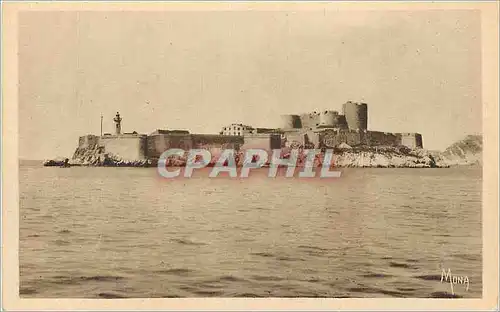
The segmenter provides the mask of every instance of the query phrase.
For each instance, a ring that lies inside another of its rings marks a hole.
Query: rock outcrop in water
[[[77,148],[74,153],[72,159],[68,162],[72,166],[96,166],[119,167],[145,167],[152,166],[153,162],[149,159],[137,160],[132,160],[124,159],[117,155],[114,155],[110,153],[106,153],[103,147],[96,144],[83,148]]]
[[[52,159],[48,159],[43,161],[43,165],[46,166],[58,166],[56,167],[64,166],[65,164],[66,159],[65,158],[57,157],[59,158]]]

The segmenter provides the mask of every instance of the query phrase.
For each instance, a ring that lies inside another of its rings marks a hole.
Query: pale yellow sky
[[[19,86],[20,158],[40,159],[58,156],[71,156],[77,145],[78,136],[89,133],[98,134],[100,130],[100,113],[104,114],[104,132],[113,132],[113,116],[118,110],[123,118],[122,127],[124,131],[151,132],[158,128],[183,129],[201,133],[217,133],[224,125],[235,122],[267,127],[277,126],[279,114],[341,108],[342,103],[348,100],[367,102],[369,112],[368,129],[392,132],[422,132],[425,147],[429,149],[443,149],[468,134],[481,133],[481,57],[480,14],[475,11],[435,11],[356,12],[314,11],[289,12],[257,11],[213,12],[192,11],[180,12],[24,12],[20,14],[19,37]]]

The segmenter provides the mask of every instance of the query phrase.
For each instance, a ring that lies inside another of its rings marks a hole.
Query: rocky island
[[[451,147],[442,152],[433,152],[422,149],[412,149],[401,147],[379,147],[375,148],[365,147],[347,147],[345,146],[333,149],[334,153],[333,161],[335,167],[344,168],[362,167],[363,168],[446,168],[454,166],[467,165],[481,165],[481,159],[482,151],[477,149],[480,144],[475,144],[473,152],[469,149],[460,148],[458,153],[451,152]],[[104,151],[102,147],[96,145],[83,148],[77,148],[72,158],[67,160],[70,166],[92,166],[115,167],[153,167],[157,165],[157,159],[148,159],[128,160]],[[187,158],[183,157],[175,157],[166,165],[175,166],[184,166],[186,162]],[[65,166],[65,158],[44,161],[44,166]],[[471,137],[475,138],[475,142],[477,143],[480,136],[469,136],[465,139],[451,146],[456,146],[465,140],[470,141]],[[240,164],[244,154],[241,152],[236,154]],[[285,158],[287,149],[282,149]],[[214,164],[213,160],[210,165]]]
[[[262,149],[270,152],[280,148],[285,159],[290,150],[318,149],[322,151],[317,158],[320,164],[325,150],[334,150],[333,161],[335,167],[342,168],[352,167],[375,168],[444,168],[452,166],[480,164],[482,157],[482,136],[472,135],[452,145],[443,152],[433,152],[424,149],[422,136],[418,133],[394,133],[367,130],[368,111],[366,103],[354,103],[349,101],[343,104],[343,114],[336,111],[313,112],[299,115],[282,115],[280,127],[274,128],[256,128],[242,124],[232,124],[223,128],[218,134],[193,134],[185,130],[156,130],[148,135],[135,132],[121,133],[121,117],[118,112],[114,118],[115,126],[115,134],[87,135],[80,137],[78,146],[71,158],[54,159],[45,161],[44,166],[95,166],[118,167],[147,167],[156,166],[160,155],[168,149],[175,148],[186,150],[193,149],[208,149],[212,155],[217,155],[222,149],[232,149],[236,151],[236,165],[242,165],[245,149]],[[171,157],[166,166],[185,166],[186,157]],[[299,162],[305,160],[302,154]],[[213,158],[210,165],[216,163]]]

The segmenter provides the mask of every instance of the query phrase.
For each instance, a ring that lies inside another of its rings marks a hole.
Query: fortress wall
[[[283,129],[288,129],[301,128],[302,126],[300,116],[296,115],[282,115],[280,116],[281,120],[280,128]]]
[[[142,160],[146,158],[146,144],[147,136],[143,135],[120,135],[118,136],[104,136],[100,138],[100,145],[104,147],[105,152],[121,157],[122,159],[131,161],[136,160]]]
[[[348,131],[350,132],[345,131],[347,132],[344,132],[346,136],[346,142],[348,145],[355,146],[361,144],[362,144],[363,138],[363,133],[361,132],[354,132]]]
[[[363,132],[353,131],[349,131],[337,129],[335,130],[327,130],[319,133],[319,148],[332,148],[337,146],[341,144],[341,143],[345,143],[351,146],[355,146],[357,145],[364,144],[365,137]]]
[[[416,133],[415,136],[416,134],[416,146],[420,148],[423,148],[423,139],[421,134]]]
[[[313,145],[315,149],[316,148],[319,147],[320,143],[319,134],[312,130],[303,129],[305,130],[303,132],[302,130],[302,135],[304,143],[304,144]]]
[[[305,146],[311,146],[317,147],[319,143],[319,136],[315,127],[312,131],[310,128],[305,128],[303,129],[299,129],[301,130],[296,133],[290,135],[290,139]]]
[[[333,126],[333,127],[343,129],[348,129],[348,126],[346,121],[345,116],[341,115],[337,115],[334,117]]]
[[[159,158],[163,152],[168,149],[177,148],[187,151],[191,149],[207,149],[214,154],[218,154],[223,149],[239,149],[243,142],[243,136],[214,135],[210,134],[189,134],[171,133],[169,134],[156,134],[148,136],[147,143],[147,156],[153,158]]]
[[[270,138],[271,149],[281,149],[282,145],[282,139],[281,134],[272,134]]]
[[[156,134],[152,135],[149,135],[147,139],[147,156],[153,158],[159,158],[164,151],[171,148],[178,148],[186,150],[190,149],[193,145],[191,135],[187,134]]]
[[[344,115],[340,115],[337,111],[324,111],[320,113],[319,118],[319,126],[317,127],[339,128],[347,129],[348,128],[345,116]]]
[[[193,142],[193,148],[203,148],[207,146],[220,146],[229,148],[233,148],[239,144],[239,145],[243,144],[243,136],[230,136],[226,135],[208,134],[193,134],[191,135]]]
[[[340,142],[337,144],[344,143],[345,143],[351,146],[354,146],[359,145],[363,143],[364,135],[363,137],[364,133],[363,132],[353,131],[339,131],[341,138]]]
[[[375,131],[361,131],[353,130],[334,129],[330,130],[325,130],[318,133],[319,137],[319,147],[335,147],[342,143],[345,143],[351,146],[361,145],[380,146],[394,146],[403,145],[412,148],[422,147],[422,135],[415,133],[405,133],[401,134]]]
[[[337,130],[327,130],[319,133],[320,141],[320,147],[323,148],[331,148],[336,146],[341,143],[342,138],[341,133]]]
[[[422,138],[421,134],[415,133],[402,133],[400,134],[401,138],[401,144],[410,148],[422,148],[423,146]]]
[[[191,134],[193,144],[193,148],[200,149],[206,149],[210,151],[212,155],[216,155],[220,154],[222,150],[226,149],[230,149],[239,150],[244,142],[243,136],[214,135],[208,134]]]
[[[313,128],[317,127],[320,123],[320,114],[316,112],[312,112],[314,113],[302,114],[300,115],[301,125],[302,123],[302,128]]]
[[[325,126],[332,127],[336,126],[338,117],[338,112],[334,111],[324,111],[320,113],[319,120],[319,126]]]
[[[286,146],[295,145],[303,145],[305,144],[304,137],[304,131],[294,131],[292,132],[287,132],[284,134],[285,140],[285,144]]]
[[[338,117],[337,124],[338,122],[338,127],[342,129],[348,129],[348,126],[347,121],[345,115],[338,115],[337,119]]]
[[[140,143],[140,151],[142,151],[142,154],[143,158],[141,159],[148,158],[147,151],[148,147],[147,142],[147,135],[142,135],[143,139],[141,139],[139,145]]]
[[[93,135],[87,135],[83,136],[80,136],[79,139],[79,143],[78,147],[81,148],[85,148],[90,146],[95,145],[99,143],[99,136]]]
[[[242,150],[251,149],[263,149],[269,151],[276,149],[281,149],[281,135],[277,134],[258,134],[254,135],[244,135],[244,143],[241,147]]]
[[[368,145],[378,145],[391,146],[395,146],[400,144],[400,138],[397,134],[393,133],[382,132],[376,131],[367,131],[365,134],[366,139],[365,140],[365,144]]]
[[[255,128],[253,134],[279,134],[283,133],[283,131],[279,129],[273,128]],[[300,120],[299,118],[299,122],[300,124]]]

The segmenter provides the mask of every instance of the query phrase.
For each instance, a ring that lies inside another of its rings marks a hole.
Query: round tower
[[[343,112],[349,129],[354,130],[366,130],[367,128],[368,114],[367,103],[356,103],[349,101],[343,104]]]
[[[319,122],[319,126],[326,127],[335,127],[338,123],[338,115],[339,115],[337,111],[325,111],[320,113]]]
[[[301,128],[301,121],[300,116],[287,114],[288,115],[281,115],[281,121],[280,128],[283,129],[288,129]]]

